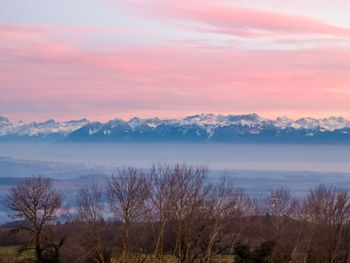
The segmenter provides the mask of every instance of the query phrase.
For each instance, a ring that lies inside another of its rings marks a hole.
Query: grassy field
[[[33,252],[31,251],[26,251],[22,253],[19,256],[18,251],[19,247],[13,246],[9,247],[0,247],[0,263],[17,263],[29,261],[33,259]]]
[[[224,255],[217,255],[212,258],[211,262],[216,263],[234,263],[234,256]],[[146,256],[147,257],[145,257],[138,255],[133,255],[135,256],[129,255],[130,256],[129,261],[130,262],[138,262],[151,263],[153,262],[151,258]],[[177,261],[177,259],[173,256],[169,255],[165,255],[163,261],[165,263],[176,263]],[[112,263],[116,263],[121,262],[116,258],[114,259],[112,259]]]
[[[26,251],[18,255],[18,251],[19,247],[15,246],[11,246],[9,247],[0,247],[0,263],[16,263],[31,262],[34,258],[34,256],[33,251]],[[219,263],[234,263],[234,257],[232,256],[215,256],[212,260],[212,262]],[[164,262],[169,263],[174,263],[176,262],[176,258],[172,256],[168,255],[164,257]],[[151,263],[151,259],[147,256],[144,262]],[[132,263],[133,261],[137,262],[136,258],[138,257],[136,256],[131,258]],[[114,262],[112,263],[117,262],[119,260],[115,259],[111,261]]]

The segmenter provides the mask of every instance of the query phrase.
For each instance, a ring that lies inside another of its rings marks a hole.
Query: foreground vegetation
[[[20,252],[21,248],[17,246],[10,246],[6,247],[0,247],[0,263],[10,263],[31,262],[35,261],[35,258],[33,253],[31,252],[33,251],[26,251]]]
[[[208,263],[212,262],[257,263],[269,262],[274,263],[294,262],[299,263],[343,263],[350,262],[350,197],[345,191],[322,185],[310,190],[307,196],[299,199],[293,198],[287,189],[282,188],[273,190],[264,198],[253,198],[242,189],[236,187],[223,178],[214,183],[207,180],[207,169],[203,167],[194,167],[186,164],[178,165],[155,165],[146,173],[132,167],[122,169],[104,185],[97,184],[81,186],[76,194],[76,207],[72,209],[63,209],[63,195],[56,191],[49,179],[38,177],[29,178],[23,183],[13,187],[9,192],[6,204],[14,220],[13,226],[0,230],[0,245],[18,246],[0,250],[0,262],[51,262],[144,263],[152,262],[167,263]]]

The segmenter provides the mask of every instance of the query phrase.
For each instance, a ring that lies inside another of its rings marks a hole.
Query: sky
[[[346,0],[248,0],[88,0],[62,0],[58,1],[36,0],[0,0],[0,116],[6,116],[12,120],[37,121],[53,118],[57,120],[79,119],[85,117],[91,120],[105,121],[116,118],[128,119],[134,116],[167,118],[182,117],[199,113],[234,114],[257,113],[263,117],[272,118],[287,116],[294,119],[307,116],[318,118],[333,116],[350,117],[350,1]]]

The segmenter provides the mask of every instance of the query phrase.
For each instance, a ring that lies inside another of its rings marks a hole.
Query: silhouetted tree
[[[163,246],[165,230],[168,224],[172,217],[172,206],[175,195],[176,188],[175,187],[175,181],[173,175],[173,170],[171,165],[163,164],[159,164],[157,165],[153,165],[150,171],[150,177],[148,181],[149,185],[149,202],[147,202],[147,216],[152,228],[155,240],[153,255],[153,261],[155,262],[163,260]]]
[[[91,259],[95,262],[100,263],[106,263],[111,261],[111,246],[106,244],[106,240],[104,240],[102,229],[103,228],[102,223],[103,222],[105,213],[106,213],[104,205],[103,189],[96,184],[82,186],[78,190],[77,198],[78,220],[84,223],[85,229],[80,235],[86,248],[86,252],[83,256]]]
[[[141,172],[135,167],[127,167],[129,168],[124,168],[119,171],[118,176],[114,177],[109,181],[108,188],[108,197],[111,210],[117,218],[123,222],[122,241],[122,248],[121,263],[127,263],[127,255],[130,225],[139,218],[143,214],[145,201],[148,196],[148,186],[145,178]]]
[[[59,262],[59,249],[63,244],[64,238],[57,243],[51,242],[45,232],[49,232],[48,228],[56,219],[57,213],[61,206],[63,198],[61,193],[55,190],[50,179],[41,177],[31,177],[33,178],[28,178],[22,183],[11,188],[7,196],[6,205],[10,210],[10,216],[20,223],[17,224],[16,231],[24,231],[28,233],[29,237],[23,249],[34,249],[37,263],[48,262]]]
[[[350,198],[347,192],[338,189],[334,187],[328,187],[324,185],[319,185],[318,187],[310,191],[303,203],[302,210],[302,218],[308,229],[309,234],[306,238],[305,248],[304,252],[306,257],[314,261],[311,262],[325,262],[329,263],[340,262],[346,262],[349,256],[350,250],[349,244],[350,238]]]

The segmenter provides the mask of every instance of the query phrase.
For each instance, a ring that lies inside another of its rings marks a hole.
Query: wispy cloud
[[[301,35],[320,35],[350,37],[350,29],[328,23],[318,19],[287,12],[275,11],[271,11],[267,9],[249,8],[237,5],[233,5],[226,1],[193,0],[165,1],[157,0],[141,1],[124,1],[124,4],[132,7],[141,14],[150,16],[153,20],[157,18],[163,20],[176,19],[181,21],[185,20],[200,23],[207,26],[197,29],[199,30],[248,38],[276,37],[280,36]]]
[[[346,49],[296,50],[272,50],[248,51],[202,45],[183,45],[135,46],[116,45],[103,50],[81,48],[74,42],[66,41],[64,37],[54,38],[47,34],[46,28],[19,26],[16,33],[1,34],[0,51],[2,55],[0,59],[0,111],[4,114],[12,112],[14,108],[35,112],[39,106],[41,112],[43,105],[48,113],[70,114],[73,109],[85,116],[114,112],[118,112],[123,116],[136,112],[155,115],[172,112],[183,115],[189,112],[211,111],[216,112],[262,112],[283,111],[287,113],[296,108],[308,111],[331,109],[344,112],[350,110],[347,95],[332,92],[332,87],[338,87],[350,82],[348,71],[350,58],[350,51]],[[16,44],[13,44],[14,34],[16,35]]]
[[[10,115],[61,116],[67,119],[74,113],[75,118],[82,116],[111,116],[118,113],[120,117],[143,116],[177,116],[200,112],[255,112],[273,115],[288,114],[295,118],[301,114],[318,115],[322,112],[338,112],[350,118],[349,87],[345,84],[350,82],[350,29],[336,19],[326,20],[315,12],[297,12],[298,8],[275,8],[272,0],[242,2],[237,0],[184,0],[172,1],[150,0],[106,0],[94,2],[94,5],[103,5],[96,18],[104,17],[104,9],[108,8],[108,18],[102,25],[108,25],[108,19],[113,20],[113,26],[101,26],[95,21],[89,25],[79,25],[79,14],[72,25],[58,19],[61,24],[48,24],[0,23],[0,114]],[[114,20],[113,13],[123,15]],[[317,0],[307,0],[309,5]],[[115,9],[105,3],[112,3]],[[39,21],[46,21],[44,15]],[[85,16],[84,24],[89,20]],[[300,7],[302,1],[297,0]]]

